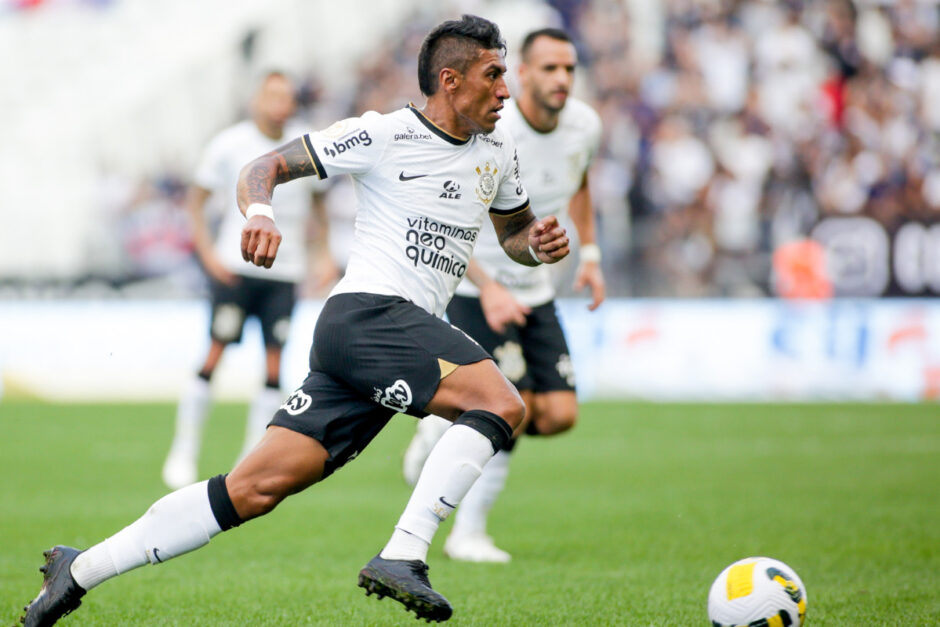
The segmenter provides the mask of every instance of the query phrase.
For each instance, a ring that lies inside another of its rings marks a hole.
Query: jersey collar
[[[461,139],[449,133],[430,120],[420,111],[416,107],[413,103],[409,103],[407,107],[418,117],[419,121],[433,133],[447,142],[458,146],[467,144],[471,138]]]

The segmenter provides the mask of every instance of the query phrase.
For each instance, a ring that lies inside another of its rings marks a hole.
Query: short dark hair
[[[569,43],[574,43],[566,31],[557,28],[547,27],[530,32],[526,35],[522,43],[520,50],[520,55],[522,59],[526,58],[529,50],[535,41],[540,37],[545,37]]]
[[[447,66],[461,72],[465,72],[475,57],[473,53],[482,48],[486,50],[497,49],[504,54],[507,48],[496,24],[481,17],[465,14],[458,20],[445,21],[430,32],[422,43],[418,59],[418,78],[420,91],[426,96],[430,96],[437,92],[439,71]]]

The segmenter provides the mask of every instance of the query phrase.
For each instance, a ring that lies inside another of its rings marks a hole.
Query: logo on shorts
[[[291,321],[289,317],[284,317],[277,320],[273,327],[272,332],[275,340],[283,345],[286,343],[289,335]]]
[[[289,396],[281,407],[283,409],[292,415],[298,415],[306,411],[312,404],[312,398],[300,389],[298,389]]]
[[[412,404],[412,393],[410,388],[404,380],[398,379],[394,383],[383,391],[375,389],[374,400],[386,408],[399,412],[403,412]]]
[[[514,383],[519,382],[526,372],[527,365],[520,344],[514,342],[508,341],[493,350],[493,356],[496,360],[499,368],[508,379]]]
[[[567,354],[562,354],[559,359],[556,365],[556,369],[560,376],[565,379],[569,386],[574,387],[576,383],[574,368],[570,356]]]
[[[233,341],[238,335],[244,321],[245,313],[238,305],[232,304],[222,304],[217,307],[212,322],[212,332],[215,337],[222,341]]]

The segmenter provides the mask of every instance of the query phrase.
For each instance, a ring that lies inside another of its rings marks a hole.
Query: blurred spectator
[[[481,0],[425,6],[404,18],[395,40],[380,42],[361,61],[350,93],[334,93],[312,80],[306,91],[311,99],[358,114],[369,109],[388,110],[419,99],[413,62],[421,33],[440,17],[467,11],[510,15],[534,28],[553,16],[573,32],[583,67],[577,94],[593,105],[602,117],[605,134],[591,177],[611,296],[775,296],[779,279],[771,263],[777,249],[808,238],[818,241],[833,295],[940,295],[940,270],[935,260],[940,221],[940,13],[937,3],[901,0],[888,3],[836,0],[772,2],[768,0],[663,0],[659,2],[600,0],[496,3]],[[343,266],[343,233],[352,228],[353,199],[338,186],[327,200],[333,269],[308,281],[307,294],[318,294]],[[146,256],[137,254],[134,273],[142,274]],[[795,247],[784,258],[816,248]]]

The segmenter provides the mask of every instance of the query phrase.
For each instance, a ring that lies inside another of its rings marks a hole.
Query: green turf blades
[[[808,626],[940,624],[935,574],[940,568],[935,478],[940,475],[940,426],[935,405],[880,404],[864,405],[730,405],[593,403],[584,406],[578,427],[562,437],[524,439],[515,454],[507,489],[493,509],[489,531],[514,557],[509,565],[465,564],[445,559],[440,550],[450,522],[438,533],[429,557],[435,581],[459,610],[448,625],[706,625],[706,594],[715,575],[730,562],[752,554],[770,554],[798,570],[809,592]],[[215,538],[207,547],[156,567],[144,567],[91,590],[73,621],[82,625],[292,625],[403,624],[401,608],[367,601],[355,583],[356,572],[390,533],[411,491],[400,478],[401,454],[414,429],[414,419],[399,416],[359,458],[324,483],[290,499],[266,517]],[[86,547],[133,521],[165,492],[158,474],[172,435],[173,405],[50,405],[3,402],[0,410],[0,539],[0,624],[14,624],[24,601],[36,595],[36,556],[56,541]],[[220,405],[209,419],[201,477],[228,470],[241,445],[245,406]],[[38,461],[51,442],[69,442],[57,448],[55,466]]]

